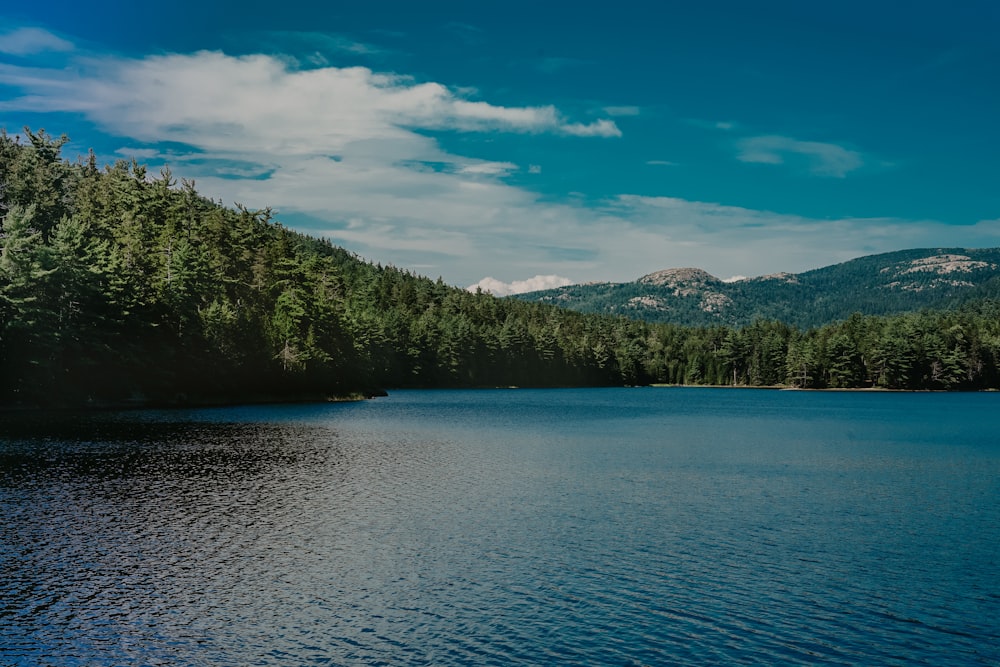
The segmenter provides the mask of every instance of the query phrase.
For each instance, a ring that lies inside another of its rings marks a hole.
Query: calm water
[[[84,416],[0,416],[0,665],[466,665],[859,664],[998,665],[1000,652],[1000,394],[873,394],[646,388],[640,389],[394,392],[390,397],[362,403],[114,413]]]

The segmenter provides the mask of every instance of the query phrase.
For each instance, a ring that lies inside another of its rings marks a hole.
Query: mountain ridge
[[[669,268],[649,273],[630,282],[575,285],[517,295],[518,299],[548,303],[582,312],[618,315],[650,322],[698,326],[746,326],[756,320],[771,319],[802,327],[813,327],[849,318],[854,312],[866,315],[889,315],[926,309],[952,308],[975,299],[1000,296],[1000,248],[978,248],[939,247],[909,249],[870,255],[799,273],[785,272],[726,281],[695,267]]]

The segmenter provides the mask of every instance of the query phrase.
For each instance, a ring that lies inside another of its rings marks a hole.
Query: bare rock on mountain
[[[701,288],[721,284],[721,280],[701,269],[695,268],[673,268],[654,272],[640,278],[638,282],[644,284],[668,287],[676,289]]]

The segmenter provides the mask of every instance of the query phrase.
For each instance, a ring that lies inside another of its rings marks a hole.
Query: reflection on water
[[[5,665],[610,664],[800,663],[805,664],[997,664],[1000,659],[1000,565],[1000,451],[989,419],[1000,396],[838,396],[749,392],[591,390],[551,392],[406,392],[362,404],[258,407],[194,411],[0,417],[0,663]]]

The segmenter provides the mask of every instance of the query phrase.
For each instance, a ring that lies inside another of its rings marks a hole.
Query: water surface
[[[648,388],[571,390],[413,391],[361,403],[0,417],[0,663],[6,665],[156,665],[859,664],[995,665],[1000,663],[1000,444],[997,434],[1000,394],[875,394]]]

